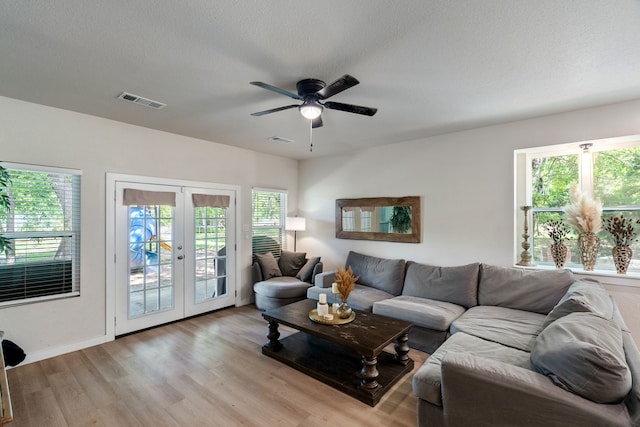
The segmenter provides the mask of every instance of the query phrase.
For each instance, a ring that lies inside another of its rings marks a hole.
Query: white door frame
[[[236,200],[241,199],[241,187],[236,185],[210,183],[204,182],[172,179],[113,173],[106,173],[106,234],[105,239],[106,305],[105,309],[106,317],[106,327],[105,334],[109,340],[115,339],[116,304],[116,267],[115,258],[116,254],[115,241],[116,232],[115,228],[116,188],[116,182],[120,181],[189,187],[220,189],[234,191]],[[239,252],[241,254],[242,232],[238,224],[242,224],[240,210],[237,206],[235,212],[235,239],[236,249],[233,255],[235,259],[233,272],[236,280],[236,287],[235,304],[238,304],[238,289],[241,285],[241,269],[237,261]]]

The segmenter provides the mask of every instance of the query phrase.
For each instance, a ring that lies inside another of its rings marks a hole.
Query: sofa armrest
[[[254,262],[251,269],[252,273],[253,284],[263,281],[263,277],[261,268],[258,262]]]
[[[630,425],[630,420],[624,403],[611,405],[599,404],[564,390],[554,384],[544,375],[516,366],[467,354],[459,354],[449,353],[442,362],[442,395],[445,418],[447,426],[546,425],[579,426],[618,426]]]
[[[336,271],[329,271],[314,275],[314,286],[321,288],[331,288],[332,284],[335,280],[335,275]]]
[[[323,271],[323,263],[320,261],[318,261],[315,265],[310,279],[310,283],[313,284],[314,284],[315,278],[317,275],[322,273]]]

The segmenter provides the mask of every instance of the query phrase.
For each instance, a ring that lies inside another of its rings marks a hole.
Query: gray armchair
[[[319,257],[307,258],[305,253],[283,251],[278,258],[274,257],[270,252],[263,255],[256,255],[256,260],[252,266],[252,273],[254,285],[255,301],[256,307],[261,310],[266,310],[306,299],[307,289],[312,286],[313,278],[318,274],[322,273],[323,265]]]

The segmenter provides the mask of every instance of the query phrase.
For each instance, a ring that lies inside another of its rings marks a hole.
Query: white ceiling
[[[558,112],[640,98],[640,0],[410,0],[394,1],[372,0],[271,0],[200,0],[110,1],[82,0],[31,1],[1,1],[0,6],[0,95],[254,150],[299,159],[315,157]],[[362,82],[330,100],[379,108],[373,118],[329,109],[323,113],[324,127],[313,131],[314,152],[309,152],[310,125],[295,108],[255,118],[249,113],[296,103],[289,98],[248,84],[256,79],[294,92],[297,80],[311,77],[331,82],[348,72]],[[116,99],[123,90],[168,104],[164,109],[155,110]],[[295,141],[279,143],[267,141],[274,135]]]

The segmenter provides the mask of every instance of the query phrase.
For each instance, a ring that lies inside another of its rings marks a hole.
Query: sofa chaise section
[[[412,380],[414,394],[418,397],[418,426],[511,426],[640,426],[640,355],[614,303],[602,286],[595,282],[576,281],[569,270],[537,271],[481,265],[478,298],[479,305],[469,309],[451,324],[451,335],[417,371]]]

